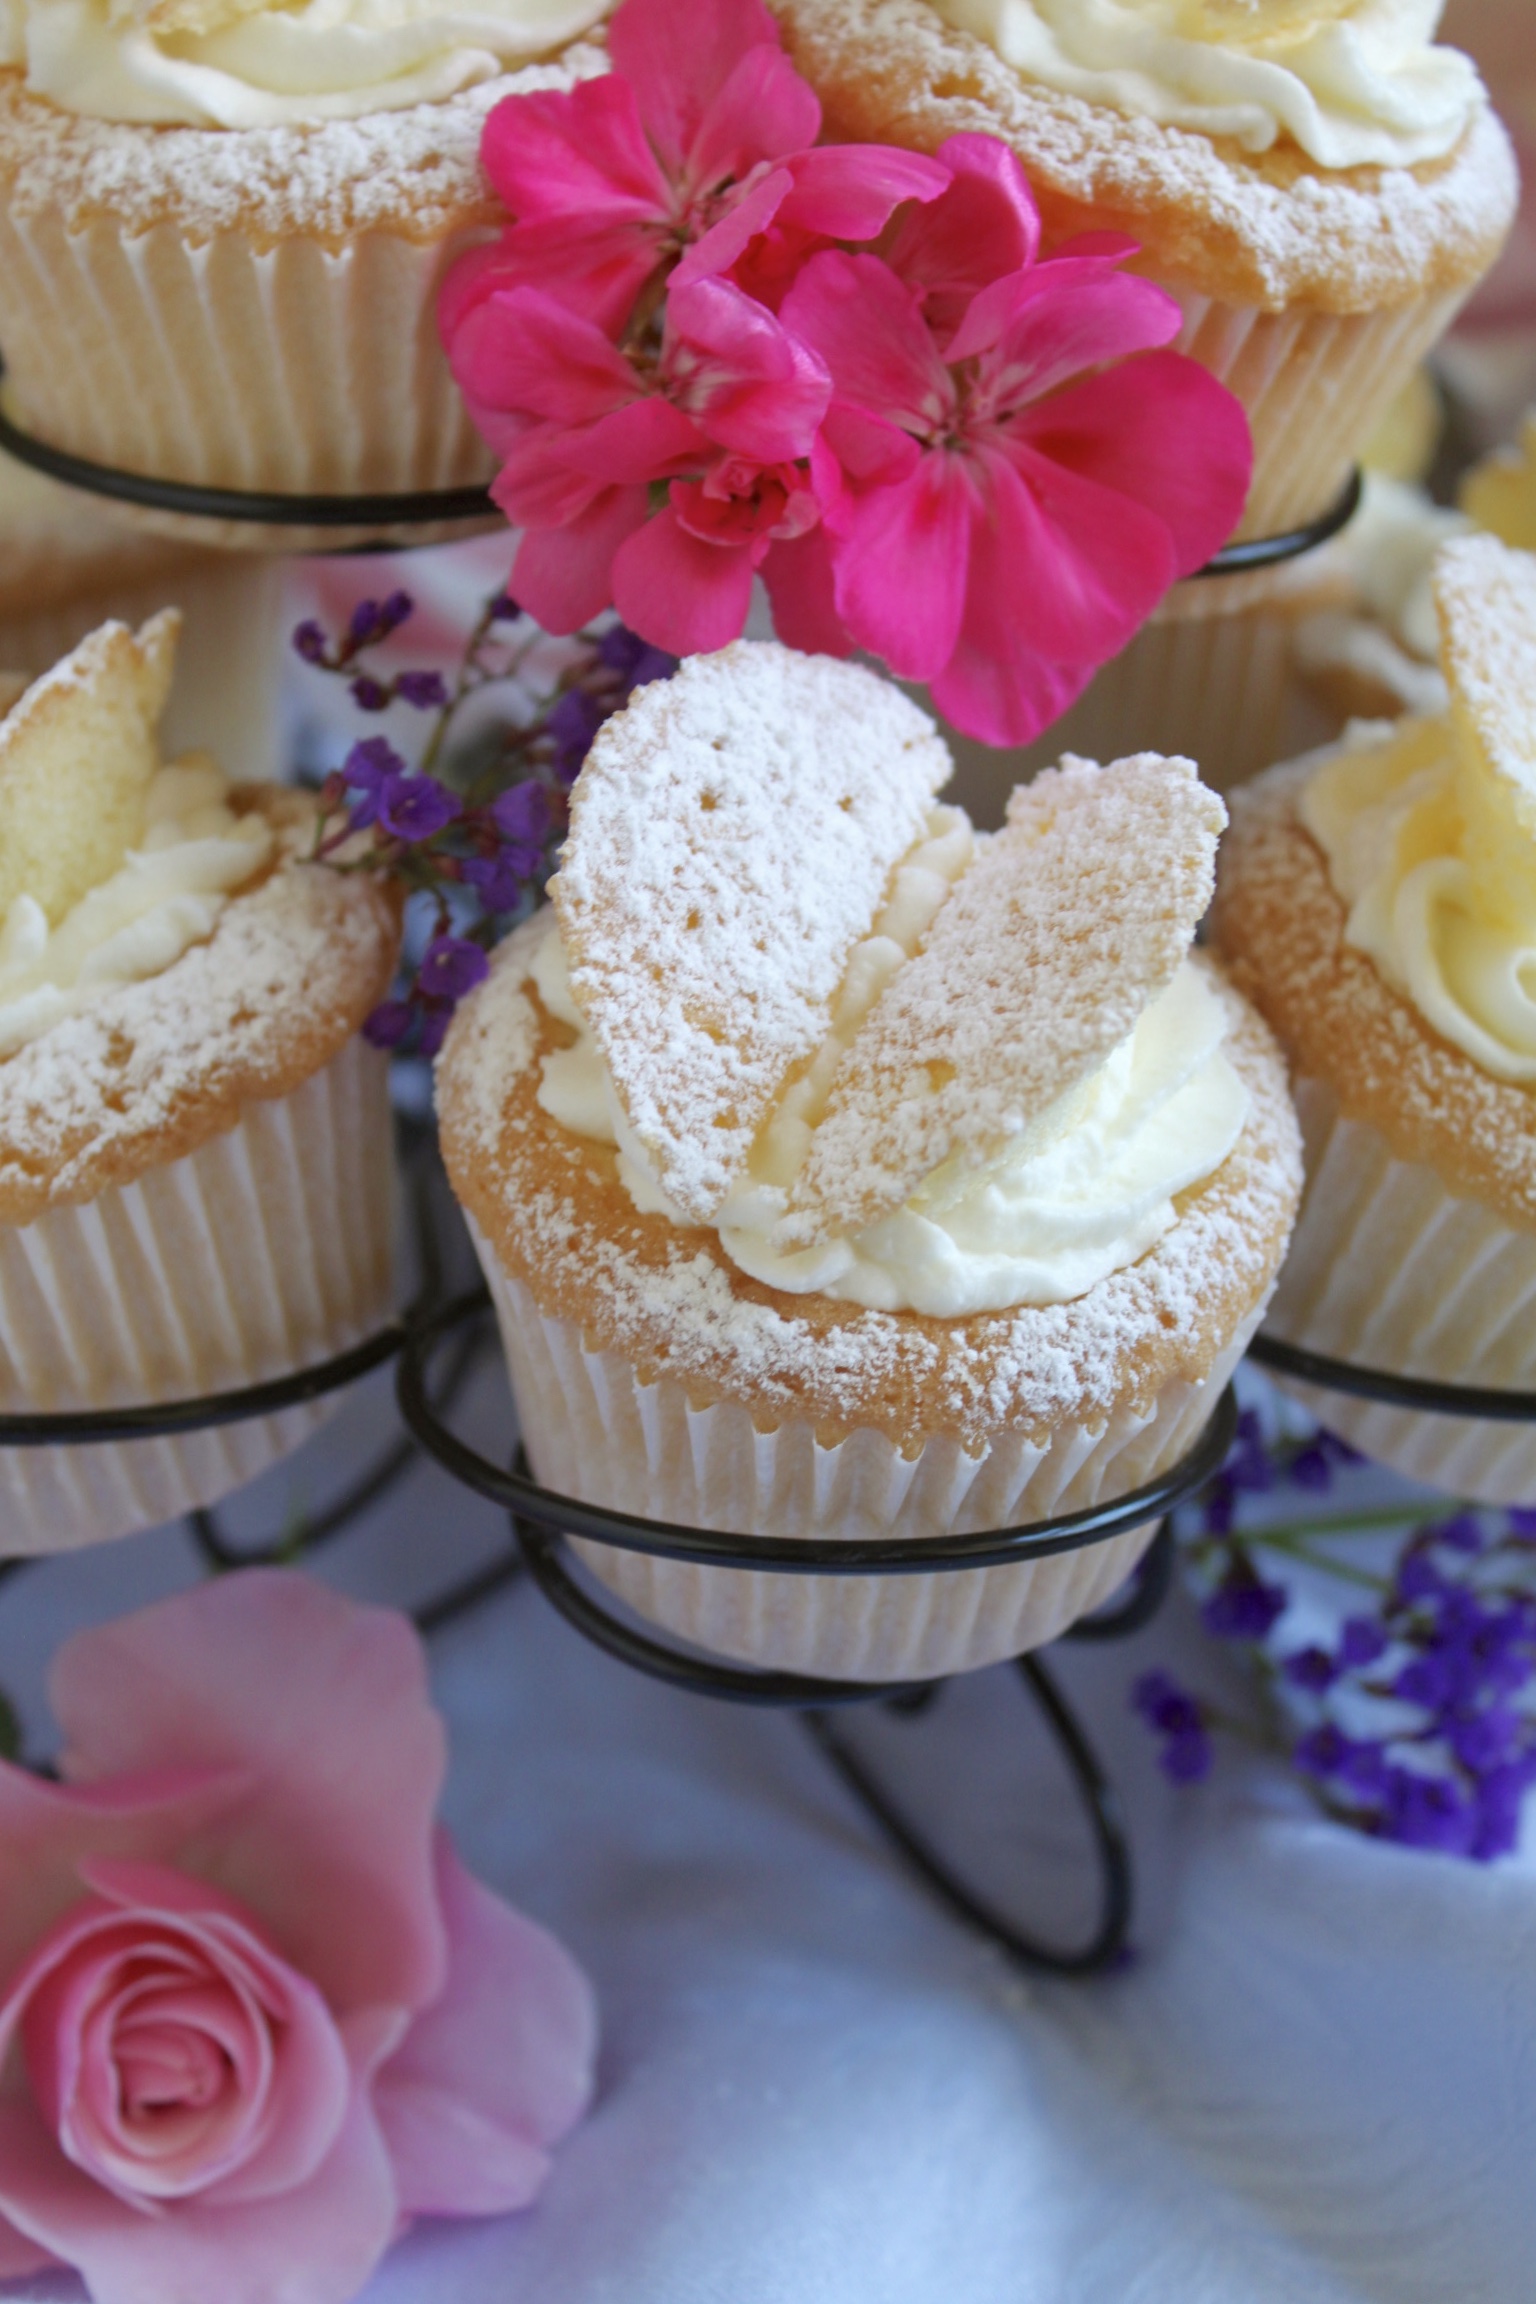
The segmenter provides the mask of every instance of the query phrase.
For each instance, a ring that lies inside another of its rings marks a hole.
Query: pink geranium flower
[[[527,2205],[590,2094],[595,2026],[589,1988],[555,1941],[469,1877],[432,1818],[444,1770],[444,1731],[428,1700],[420,1643],[403,1617],[350,1602],[295,1573],[247,1570],[70,1641],[55,1662],[52,1697],[66,1738],[59,1784],[0,1763],[0,2278],[61,2264],[76,2268],[99,2304],[204,2298],[208,2304],[339,2304],[360,2289],[390,2241],[414,2215],[493,2214]]]
[[[1176,579],[1203,564],[1237,524],[1249,483],[1252,447],[1242,407],[1207,371],[1164,348],[1181,325],[1178,305],[1155,285],[1117,270],[1129,243],[1099,240],[1035,261],[1031,195],[1016,162],[988,139],[956,138],[939,153],[956,171],[952,190],[899,224],[884,254],[825,251],[809,258],[779,308],[786,329],[821,357],[833,378],[831,403],[812,462],[824,526],[767,575],[781,633],[799,645],[844,652],[855,643],[883,657],[899,676],[929,683],[936,706],[964,731],[994,744],[1024,743],[1059,714],[1143,622]]]
[[[819,100],[782,52],[778,27],[760,0],[664,0],[623,0],[607,28],[612,74],[564,91],[507,97],[489,116],[482,140],[483,165],[515,221],[499,242],[462,259],[445,286],[439,318],[449,349],[467,313],[496,290],[528,285],[554,295],[618,338],[638,307],[643,320],[669,273],[684,281],[726,271],[769,223],[834,239],[871,238],[901,201],[934,197],[948,177],[930,158],[880,146],[815,148],[821,121]]]
[[[828,401],[831,382],[820,360],[732,282],[708,277],[670,287],[658,357],[644,368],[623,354],[594,323],[539,289],[499,288],[466,315],[452,345],[455,372],[481,425],[506,458],[492,492],[512,522],[526,530],[510,578],[515,596],[549,631],[574,631],[611,603],[655,645],[679,654],[719,647],[741,632],[754,573],[779,538],[798,536],[820,516],[802,472]]]

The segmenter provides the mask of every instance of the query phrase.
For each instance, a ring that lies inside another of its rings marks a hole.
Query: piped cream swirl
[[[1345,939],[1370,957],[1385,979],[1412,1002],[1430,1025],[1492,1076],[1515,1083],[1536,1084],[1536,846],[1511,822],[1493,844],[1477,838],[1478,790],[1470,763],[1459,755],[1456,731],[1449,715],[1390,726],[1362,723],[1350,728],[1344,746],[1321,759],[1299,801],[1302,821],[1324,851],[1335,889],[1349,906]]]
[[[158,770],[148,786],[144,835],[116,872],[91,890],[54,926],[34,897],[23,892],[14,899],[0,927],[0,1059],[7,1057],[114,988],[153,977],[211,933],[232,892],[249,879],[271,853],[273,832],[260,814],[236,815],[227,804],[228,782],[211,760],[195,756]]]
[[[1069,1301],[1145,1254],[1176,1220],[1176,1196],[1214,1172],[1232,1151],[1248,1114],[1248,1092],[1222,1051],[1227,1019],[1200,963],[1188,960],[1103,1065],[978,1167],[951,1160],[927,1177],[903,1207],[857,1235],[800,1249],[779,1238],[789,1197],[841,1056],[893,974],[912,953],[971,854],[971,833],[961,811],[937,808],[924,841],[900,869],[876,931],[852,954],[827,1041],[780,1101],[755,1147],[748,1175],[725,1202],[717,1229],[723,1248],[740,1270],[789,1294],[817,1293],[871,1308],[948,1317]],[[537,1101],[561,1126],[618,1149],[620,1177],[637,1208],[682,1223],[627,1124],[603,1060],[572,993],[558,928],[552,921],[532,971],[544,1008],[576,1033],[574,1046],[545,1056]]]
[[[1121,0],[933,0],[946,21],[978,36],[1028,79],[1128,114],[1234,141],[1249,152],[1265,151],[1287,136],[1322,167],[1405,166],[1442,157],[1459,142],[1481,94],[1476,71],[1465,55],[1433,44],[1442,0]]]
[[[605,16],[612,0],[406,0],[314,0],[288,7],[238,0],[150,0],[125,7],[103,0],[0,0],[0,62],[25,71],[27,89],[69,112],[106,121],[244,129],[317,123],[433,103],[567,45]]]

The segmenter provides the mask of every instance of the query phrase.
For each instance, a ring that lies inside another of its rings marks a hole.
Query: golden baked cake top
[[[195,237],[239,231],[261,242],[298,234],[339,240],[371,229],[426,243],[449,231],[505,220],[480,166],[479,151],[486,115],[506,95],[566,89],[608,68],[602,43],[586,38],[549,61],[532,63],[437,102],[310,125],[240,129],[145,125],[93,119],[62,110],[29,92],[19,69],[0,69],[0,195],[19,218],[56,217],[74,231],[105,215],[135,234],[169,221]]]
[[[1459,143],[1444,158],[1414,165],[1323,169],[1286,137],[1265,152],[1123,112],[1027,81],[975,33],[950,26],[928,0],[773,0],[792,59],[821,96],[829,137],[891,142],[930,152],[959,131],[996,133],[1019,155],[1035,193],[1050,242],[1087,227],[1127,230],[1162,279],[1218,300],[1273,311],[1295,304],[1333,312],[1367,311],[1475,280],[1493,259],[1515,213],[1519,182],[1509,141],[1487,104],[1478,104]]]
[[[250,1099],[286,1095],[337,1052],[385,990],[398,946],[398,904],[364,876],[345,878],[301,862],[312,841],[313,803],[282,787],[230,787],[206,754],[161,765],[155,727],[171,675],[179,617],[167,611],[137,633],[107,624],[37,683],[7,683],[0,729],[0,1222],[27,1223],[52,1206],[86,1199],[186,1153],[235,1124]]]

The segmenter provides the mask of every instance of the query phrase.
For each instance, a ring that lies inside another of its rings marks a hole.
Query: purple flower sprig
[[[677,664],[618,624],[576,635],[554,687],[526,702],[525,668],[542,636],[530,625],[506,648],[505,629],[526,625],[518,605],[499,591],[483,607],[451,682],[436,670],[387,670],[363,663],[364,652],[394,638],[415,611],[410,596],[400,591],[356,607],[343,634],[329,635],[315,622],[302,623],[293,634],[294,649],[308,665],[349,680],[354,703],[371,714],[399,700],[436,715],[414,770],[382,735],[359,740],[322,786],[313,860],[338,870],[391,876],[427,916],[414,973],[365,1021],[364,1032],[378,1046],[435,1056],[456,1006],[488,974],[488,950],[511,921],[536,900],[569,822],[569,794],[599,728],[642,684],[672,674]],[[460,714],[472,696],[502,683],[519,707],[501,714],[460,757],[452,742]]]
[[[1243,1416],[1232,1455],[1202,1499],[1201,1526],[1180,1548],[1207,1632],[1248,1649],[1269,1688],[1269,1743],[1286,1752],[1301,1779],[1328,1814],[1366,1834],[1411,1847],[1487,1862],[1515,1846],[1525,1793],[1536,1780],[1536,1513],[1459,1508],[1391,1544],[1387,1532],[1403,1524],[1401,1507],[1236,1525],[1243,1499],[1286,1492],[1315,1498],[1354,1455],[1329,1434],[1267,1441],[1257,1415]],[[1240,1726],[1166,1673],[1149,1673],[1132,1689],[1132,1705],[1159,1742],[1159,1764],[1176,1783],[1198,1782],[1211,1768],[1214,1732]],[[1365,1598],[1320,1608],[1319,1596],[1332,1586]]]

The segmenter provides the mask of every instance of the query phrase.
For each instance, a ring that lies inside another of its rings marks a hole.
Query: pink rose
[[[60,2263],[76,2268],[101,2304],[343,2304],[415,2214],[495,2214],[528,2205],[544,2181],[551,2147],[590,2099],[595,2027],[590,1988],[560,1946],[467,1874],[433,1818],[445,1764],[445,1734],[428,1698],[421,1643],[403,1616],[350,1602],[297,1573],[251,1569],[71,1640],[54,1663],[52,1699],[66,1739],[58,1785],[0,1762],[0,2278]]]

